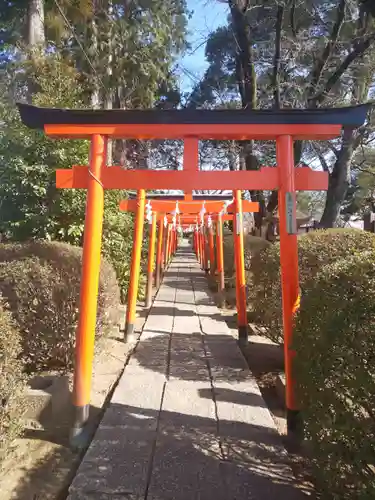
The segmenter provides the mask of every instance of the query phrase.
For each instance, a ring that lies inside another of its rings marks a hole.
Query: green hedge
[[[280,245],[276,243],[255,255],[251,262],[251,269],[249,287],[249,299],[253,310],[252,314],[256,323],[263,327],[265,336],[276,342],[281,342],[282,324],[281,290],[280,269]],[[375,234],[355,229],[330,229],[311,232],[298,237],[299,267],[300,284],[303,296],[305,282],[314,276],[324,265],[332,263],[340,259],[375,247]]]
[[[250,235],[244,235],[244,253],[245,271],[248,283],[251,279],[251,263],[253,258],[262,250],[269,247],[270,243],[262,238]],[[232,232],[225,232],[223,239],[224,267],[224,272],[229,286],[234,286],[235,268],[233,234]]]
[[[297,353],[294,367],[300,401],[303,409],[307,438],[310,442],[317,485],[324,498],[339,500],[367,500],[375,497],[375,251],[350,256],[322,268],[313,279],[305,283],[305,292],[296,324],[294,343]]]
[[[78,316],[81,272],[82,249],[63,243],[41,241],[22,244],[14,244],[0,245],[0,291],[8,302],[10,309],[20,328],[22,336],[22,356],[28,370],[53,369],[70,369],[74,361],[74,342]],[[115,270],[102,258],[99,288],[98,309],[96,329],[98,335],[105,334],[118,319],[119,289],[117,284]]]
[[[18,357],[21,351],[20,336],[16,325],[10,313],[4,306],[3,300],[0,297],[0,461],[4,458],[12,442],[20,433],[22,429],[20,416],[21,417],[23,410],[22,398],[20,397],[25,386],[25,377],[22,372],[23,368],[22,364]]]

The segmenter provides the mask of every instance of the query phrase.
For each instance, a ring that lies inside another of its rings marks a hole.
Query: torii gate
[[[84,139],[92,141],[89,168],[74,167],[70,170],[57,170],[57,187],[83,188],[87,191],[79,324],[77,330],[74,388],[75,421],[72,433],[73,441],[82,440],[88,418],[94,345],[104,200],[104,189],[165,190],[179,190],[191,193],[195,190],[278,190],[278,199],[280,222],[280,255],[281,265],[287,420],[288,432],[294,432],[300,425],[300,414],[295,392],[292,370],[292,361],[295,354],[292,349],[293,318],[299,299],[298,254],[295,210],[296,206],[295,192],[301,190],[327,190],[329,174],[304,168],[294,168],[293,144],[294,140],[328,140],[340,136],[343,127],[356,128],[364,124],[369,105],[335,109],[315,109],[259,110],[235,109],[205,110],[66,110],[37,107],[18,103],[22,122],[29,127],[44,130],[47,136],[54,138]],[[107,138],[170,139],[184,139],[184,169],[179,171],[131,170],[106,166]],[[225,140],[276,140],[276,168],[264,167],[256,171],[199,171],[198,141],[206,139]]]
[[[158,289],[160,283],[163,263],[163,254],[165,258],[165,265],[169,262],[171,254],[175,254],[177,242],[176,234],[173,230],[178,215],[180,221],[195,224],[201,214],[202,222],[215,218],[220,226],[218,230],[219,237],[217,246],[222,246],[222,217],[232,220],[244,212],[256,212],[260,209],[258,202],[243,201],[237,208],[238,203],[234,202],[227,204],[218,201],[204,200],[199,202],[195,201],[175,201],[149,198],[146,206],[142,189],[138,194],[138,200],[127,199],[120,202],[120,210],[136,214],[131,267],[131,273],[126,316],[126,328],[125,335],[129,336],[133,334],[137,300],[143,230],[143,223],[145,212],[150,224],[147,275],[147,281],[145,306],[150,308],[151,304],[153,273],[153,269],[156,239],[156,228],[157,218],[159,218],[158,245],[157,243],[155,283]],[[236,301],[239,335],[245,338],[244,329],[247,335],[246,302],[244,264],[243,258],[237,259],[236,282],[238,291],[243,289],[244,293],[239,294]],[[222,295],[224,284],[223,251],[221,247],[218,251],[219,261],[219,291]],[[209,257],[211,273],[214,269],[214,246],[212,229],[208,227],[209,237]],[[208,259],[205,253],[205,245],[202,240],[199,246],[202,250],[196,253],[204,269],[208,273]],[[234,232],[235,255],[243,256],[243,236],[241,239],[239,232]],[[168,230],[163,242],[163,226],[164,222]],[[229,215],[215,216],[224,212]],[[172,224],[172,234],[169,232]],[[200,234],[204,237],[203,230]]]

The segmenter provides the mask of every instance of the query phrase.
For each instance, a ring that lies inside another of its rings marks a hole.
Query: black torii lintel
[[[37,129],[43,129],[45,125],[108,125],[131,124],[198,124],[202,125],[217,124],[232,125],[236,124],[291,125],[339,125],[350,128],[357,128],[364,124],[368,112],[370,108],[370,103],[351,107],[307,109],[258,110],[236,109],[220,109],[216,110],[198,109],[161,110],[154,109],[138,110],[124,110],[118,109],[106,110],[42,108],[22,103],[17,103],[23,124],[30,128]]]

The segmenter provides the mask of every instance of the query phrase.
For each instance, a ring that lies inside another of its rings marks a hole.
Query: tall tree
[[[0,76],[0,118],[3,123],[0,134],[0,232],[5,240],[21,240],[35,238],[59,239],[80,245],[82,241],[85,193],[79,190],[57,190],[55,186],[55,170],[57,166],[63,168],[88,162],[88,145],[84,142],[49,141],[41,132],[23,128],[14,105],[15,100],[26,99],[28,77],[36,84],[32,93],[33,103],[40,106],[78,108],[91,106],[93,90],[98,87],[98,105],[103,106],[125,107],[176,106],[180,100],[172,65],[185,46],[186,8],[184,0],[143,0],[139,1],[99,0],[48,0],[44,1],[44,22],[45,50],[32,60],[29,56],[28,34],[29,2],[25,0],[14,1],[0,0],[0,53],[4,54]],[[131,218],[118,213],[119,198],[124,196],[123,192],[106,191],[103,237],[103,251],[111,258],[124,292],[128,283],[131,237]],[[174,145],[154,144],[152,153],[170,165],[175,162]],[[125,149],[128,165],[140,164],[139,155],[133,154],[132,144],[127,142]],[[97,45],[92,44],[93,22],[96,29]],[[144,151],[143,145],[134,142],[139,151]]]
[[[212,106],[223,106],[223,102],[216,97],[219,92],[231,106],[235,102],[242,107],[248,108],[297,107],[310,108],[338,106],[367,101],[374,81],[374,68],[371,50],[375,41],[375,25],[369,2],[341,0],[308,0],[302,4],[293,0],[262,2],[255,0],[228,0],[230,18],[227,26],[218,29],[208,40],[206,53],[209,67],[202,81],[193,94],[194,99]],[[360,131],[348,132],[342,139],[323,144],[311,143],[295,145],[295,159],[297,164],[300,160],[320,162],[321,168],[329,172],[330,178],[326,204],[321,223],[325,227],[334,226],[346,196],[351,177],[350,168],[354,152],[372,134],[372,125],[370,120]],[[265,143],[249,147],[246,157],[247,168],[258,167],[254,157],[270,156],[270,147]],[[268,199],[267,210],[271,213],[277,206],[276,192]],[[233,95],[233,78],[237,84],[237,100]],[[209,51],[214,45],[216,54]],[[230,92],[232,98],[226,99]]]
[[[173,63],[186,45],[186,28],[187,22],[185,0],[126,0],[44,0],[45,14],[44,31],[47,45],[62,55],[78,70],[86,97],[85,105],[93,107],[135,108],[152,107],[161,99],[169,100],[168,96],[175,86],[175,77],[172,71]],[[29,1],[23,0],[16,2],[1,1],[0,27],[7,42],[7,50],[16,49],[17,40],[10,35],[17,22],[15,18],[22,20],[23,26],[27,25]],[[148,145],[139,141],[116,141],[113,155],[109,152],[109,158],[113,157],[115,163],[126,164],[130,167],[135,165],[147,167],[150,153]],[[22,40],[27,44],[27,36],[22,34]],[[19,28],[20,33],[26,30]],[[35,94],[36,88],[30,93]]]

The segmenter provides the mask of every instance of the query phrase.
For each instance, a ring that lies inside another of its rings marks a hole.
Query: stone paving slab
[[[156,437],[161,398],[164,389],[165,379],[163,375],[153,375],[149,373],[140,375],[122,377],[114,393],[110,405],[106,411],[99,427],[70,488],[69,500],[91,499],[106,499],[106,495],[114,499],[120,498],[135,500],[143,500],[150,471],[150,462]]]
[[[194,256],[185,244],[180,250],[165,274],[162,285],[156,296],[138,345],[125,369],[99,427],[70,488],[69,500],[126,500],[300,500],[306,496],[294,488],[291,471],[278,433],[258,387],[237,344],[208,291],[207,281]]]
[[[199,390],[211,390],[211,383],[207,377],[207,382],[188,380],[172,380],[167,386],[162,409],[151,483],[148,499],[182,500],[219,498],[221,487],[219,464],[220,460],[220,449],[217,437],[217,425],[214,404],[212,398],[203,399],[199,397]]]

